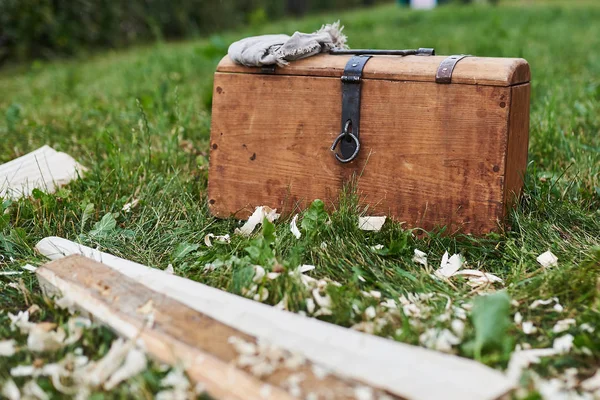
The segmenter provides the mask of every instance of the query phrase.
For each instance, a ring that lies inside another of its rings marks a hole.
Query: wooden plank
[[[511,207],[520,195],[527,166],[529,130],[530,96],[530,83],[525,84],[512,87],[510,112],[509,121],[509,135],[507,153],[505,187],[505,191],[504,195],[506,207]]]
[[[530,69],[526,60],[519,58],[502,58],[468,57],[459,62],[453,72],[452,84],[488,85],[493,86],[506,86],[529,82],[530,78]],[[375,56],[367,63],[363,73],[364,79],[378,79],[404,81],[435,82],[435,76],[440,63],[448,56]],[[344,67],[351,56],[323,54],[296,61],[283,68],[276,68],[275,73],[279,75],[333,77],[341,77]],[[226,55],[218,65],[217,72],[256,74],[262,73],[260,68],[250,68],[235,63]]]
[[[129,261],[56,237],[48,237],[37,243],[36,250],[53,260],[74,254],[81,254],[96,260],[148,287],[214,319],[246,334],[267,341],[290,351],[301,353],[312,362],[325,366],[335,374],[364,382],[398,396],[411,399],[494,399],[508,392],[513,386],[503,374],[473,361],[404,344],[347,329],[314,319],[283,311],[176,276]]]
[[[69,155],[55,150],[48,146],[44,146],[36,150],[23,156],[4,164],[0,165],[0,197],[9,197],[15,199],[24,196],[30,196],[34,189],[39,189],[51,194],[59,187],[68,183],[87,170],[78,163]]]
[[[312,393],[320,398],[343,399],[354,399],[354,389],[362,384],[330,375],[322,378],[315,376],[310,362],[292,369],[281,367],[261,380],[234,366],[239,355],[228,339],[235,337],[256,345],[256,339],[188,307],[164,294],[156,292],[115,270],[91,259],[78,255],[73,255],[44,265],[36,271],[42,287],[47,295],[65,294],[82,310],[109,326],[126,338],[138,340],[146,350],[158,360],[173,365],[183,365],[192,379],[203,384],[211,395],[218,398],[245,399],[291,399],[295,397],[287,393],[284,388],[287,380],[292,376],[300,374],[303,378],[297,388],[304,394]],[[151,313],[153,322],[149,324],[146,320]],[[376,389],[375,394],[384,394]]]
[[[429,229],[447,225],[451,231],[482,233],[496,230],[504,214],[503,199],[510,88],[489,86],[443,85],[433,83],[363,80],[361,115],[361,152],[357,160],[347,164],[336,162],[329,148],[340,131],[341,87],[338,79],[326,78],[217,73],[215,77],[209,175],[209,206],[215,216],[247,218],[256,206],[267,205],[285,214],[293,213],[296,205],[302,208],[318,197],[330,204],[336,204],[338,195],[344,184],[353,174],[360,174],[358,189],[362,203],[372,205],[369,214],[389,215],[409,225]]]

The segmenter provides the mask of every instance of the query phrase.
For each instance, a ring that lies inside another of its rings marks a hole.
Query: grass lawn
[[[317,318],[412,344],[442,349],[438,337],[446,329],[459,339],[447,350],[504,370],[515,347],[550,348],[556,338],[573,335],[573,348],[563,354],[544,358],[523,376],[518,396],[535,398],[551,390],[547,380],[576,376],[576,382],[594,374],[600,361],[600,91],[600,2],[565,1],[508,3],[497,6],[442,7],[432,12],[414,12],[388,5],[370,9],[284,21],[204,39],[179,43],[162,43],[116,52],[102,52],[87,59],[14,66],[0,72],[0,162],[5,162],[46,144],[70,154],[90,169],[84,178],[51,195],[40,192],[31,198],[3,202],[0,217],[0,271],[20,270],[25,263],[41,264],[42,260],[32,248],[44,236],[61,236],[162,270],[172,263],[176,274],[251,298],[264,287],[269,291],[264,303],[278,304],[287,293],[287,306],[290,311],[306,312],[310,291],[287,273],[274,280],[265,279],[252,291],[255,263],[271,271],[277,264],[290,271],[305,263],[317,266],[306,275],[342,283],[325,288],[332,301],[331,313]],[[532,98],[529,161],[524,194],[507,231],[481,238],[430,233],[418,239],[399,224],[388,221],[380,232],[364,232],[357,228],[358,209],[352,192],[342,196],[336,211],[327,216],[316,208],[300,217],[302,237],[297,240],[290,231],[289,220],[276,221],[274,245],[265,244],[260,231],[252,238],[233,236],[230,244],[204,245],[205,234],[233,234],[237,221],[212,219],[206,208],[206,196],[212,72],[230,42],[248,35],[312,30],[340,18],[352,48],[402,48],[435,47],[439,54],[468,54],[526,58],[532,67]],[[41,296],[34,274],[27,272],[17,276],[0,276],[0,339],[15,339],[23,348],[11,357],[0,357],[0,383],[10,377],[10,369],[21,364],[57,362],[77,349],[93,360],[105,355],[114,336],[108,329],[92,326],[78,342],[55,352],[35,353],[26,349],[27,335],[11,330],[9,316],[36,304],[41,308],[30,319],[66,325],[70,315]],[[474,291],[466,279],[452,278],[449,283],[431,278],[445,251],[463,256],[467,267],[493,273],[505,282]],[[97,391],[94,398],[153,397],[168,369],[151,363],[146,371],[109,392]],[[380,302],[401,297],[419,310],[406,307],[399,318],[388,318]],[[548,250],[558,257],[558,266],[543,268],[535,258]],[[534,324],[537,332],[525,334],[522,324],[513,322],[516,313]],[[428,268],[412,260],[415,248],[428,254]],[[60,396],[47,377],[36,380],[47,393]],[[554,303],[531,308],[533,301],[557,297],[560,307]],[[508,294],[495,296],[488,307],[480,295],[494,291]],[[384,323],[374,325],[367,308],[372,306]],[[576,320],[560,332],[555,323],[567,319]],[[140,202],[127,213],[122,206],[136,199]],[[380,291],[381,300],[363,292]],[[456,325],[464,314],[464,332]],[[22,387],[28,378],[13,378]]]

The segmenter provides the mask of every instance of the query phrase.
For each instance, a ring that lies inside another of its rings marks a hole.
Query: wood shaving
[[[302,391],[300,387],[300,383],[305,379],[305,374],[292,374],[285,379],[283,383],[283,387],[294,397],[299,398],[302,396]]]
[[[374,322],[372,321],[363,321],[358,323],[351,326],[351,329],[369,334],[375,334],[376,332],[376,326]]]
[[[126,203],[122,208],[122,211],[127,213],[131,212],[131,210],[137,206],[139,202],[139,199],[135,199],[130,202]]]
[[[529,309],[535,309],[541,305],[548,305],[554,302],[558,304],[559,303],[559,299],[556,297],[552,297],[554,298],[546,299],[540,299],[536,300],[530,304]]]
[[[493,274],[484,272],[477,270],[468,269],[466,270],[457,271],[453,276],[457,276],[461,275],[463,276],[467,276],[469,280],[469,285],[476,287],[493,283],[505,283],[502,279]]]
[[[247,342],[240,338],[233,336],[228,338],[228,343],[232,344],[237,352],[242,355],[254,355],[257,351],[257,347],[254,343]]]
[[[62,295],[64,296],[59,299],[55,300],[55,304],[58,308],[67,310],[71,313],[75,313],[75,304],[73,300],[70,296],[66,295]]]
[[[549,250],[537,256],[537,262],[546,268],[550,267],[554,267],[558,265],[558,258]]]
[[[360,230],[377,232],[381,230],[382,227],[386,221],[387,217],[385,216],[368,216],[364,217],[359,217],[358,226]]]
[[[30,351],[37,352],[55,351],[60,349],[64,346],[64,342],[66,338],[66,334],[62,328],[58,328],[56,331],[50,330],[40,324],[35,324],[37,325],[30,329],[27,341],[27,346]]]
[[[567,334],[554,340],[553,345],[553,349],[557,351],[559,353],[567,353],[571,350],[573,343],[574,338],[571,334]]]
[[[441,330],[433,328],[430,328],[420,335],[419,342],[425,347],[439,351],[448,353],[452,352],[452,347],[461,343],[461,340],[450,331],[451,330],[445,329]]]
[[[579,327],[581,331],[589,333],[593,333],[595,330],[593,326],[592,328],[592,325],[588,323],[584,323],[579,326]]]
[[[321,316],[326,316],[333,315],[333,311],[330,308],[326,307],[322,307],[313,314],[315,315],[313,315],[315,318]]]
[[[305,273],[314,270],[316,267],[313,265],[312,265],[305,264],[298,267],[298,271],[301,273]]]
[[[591,392],[600,390],[600,369],[598,369],[595,374],[581,383],[581,388],[586,391],[590,391]]]
[[[39,386],[35,380],[29,380],[23,387],[23,398],[33,400],[31,399],[43,400],[47,400],[51,398],[44,392],[44,390]]]
[[[354,396],[356,400],[373,400],[375,399],[373,389],[369,387],[365,386],[359,386],[355,388],[354,389]]]
[[[376,316],[376,312],[375,307],[371,306],[370,306],[366,308],[364,314],[366,319],[371,320],[375,318]]]
[[[380,306],[390,309],[396,309],[398,308],[396,302],[392,299],[386,299],[386,300],[380,303]]]
[[[112,342],[111,346],[107,354],[101,359],[94,363],[91,363],[84,374],[83,379],[89,386],[96,387],[101,385],[108,380],[111,375],[118,370],[125,359],[131,348],[133,348],[133,342],[126,342],[120,338]]]
[[[558,304],[558,303],[553,306],[554,311],[559,312],[559,313],[563,311],[564,311],[564,309],[561,304],[560,306],[560,304]]]
[[[147,315],[153,312],[154,310],[154,306],[153,301],[154,300],[150,299],[136,310],[139,314]]]
[[[253,282],[257,283],[261,283],[266,274],[265,270],[262,266],[258,265],[254,265],[254,271],[255,273],[253,278]]]
[[[265,217],[270,223],[279,218],[280,214],[276,214],[276,209],[272,209],[267,206],[260,206],[255,208],[254,212],[247,221],[241,228],[236,228],[234,232],[235,234],[239,234],[245,236],[250,236],[253,232],[258,224],[262,224]]]
[[[112,389],[122,382],[130,378],[139,374],[145,370],[147,366],[147,361],[145,353],[135,348],[129,350],[122,366],[116,370],[104,384],[103,387],[106,391]]]
[[[281,310],[288,310],[288,303],[289,299],[287,294],[286,292],[280,302],[275,305],[274,307]]]
[[[505,373],[510,380],[516,384],[518,384],[523,371],[527,369],[530,365],[539,363],[542,357],[547,357],[556,355],[559,352],[553,348],[545,348],[541,349],[521,350],[514,351],[511,355],[507,369]]]
[[[234,336],[227,339],[234,347],[239,356],[235,361],[237,366],[244,368],[248,368],[252,374],[258,377],[262,377],[270,375],[280,368],[285,368],[289,370],[296,370],[307,362],[303,355],[290,352],[277,346],[262,340],[260,340],[255,344]]]
[[[533,334],[537,332],[537,328],[534,326],[533,322],[529,321],[526,321],[522,323],[522,329],[524,334],[528,335]]]
[[[514,322],[516,325],[520,325],[522,323],[523,319],[522,314],[520,312],[516,312],[514,316]]]
[[[414,255],[412,259],[412,261],[418,264],[420,264],[426,267],[427,269],[428,265],[427,254],[424,252],[417,249],[414,249]]]
[[[175,368],[168,373],[160,382],[160,386],[168,389],[160,391],[155,398],[157,400],[181,400],[191,398],[196,398],[199,393],[191,393],[191,384],[183,371],[179,368]],[[201,387],[197,389],[202,389]]]
[[[463,265],[463,258],[458,254],[454,254],[450,258],[448,252],[445,252],[442,258],[440,268],[435,271],[435,275],[442,278],[449,278],[455,274]]]
[[[315,301],[319,307],[326,308],[331,308],[332,304],[332,301],[331,297],[327,294],[326,293],[323,297],[319,292],[319,291],[316,287],[312,292],[313,298],[314,296]]]
[[[65,341],[64,340],[64,345],[69,345],[73,344],[79,340],[82,336],[85,329],[89,329],[92,325],[92,321],[87,318],[81,317],[72,317],[67,321],[67,326],[69,331],[69,335]]]
[[[265,399],[268,399],[271,395],[272,390],[272,386],[268,384],[264,384],[261,388],[259,392],[260,396]]]
[[[266,276],[268,277],[266,278],[270,280],[274,280],[276,279],[282,274],[278,272],[268,272]]]
[[[16,352],[16,341],[12,339],[8,340],[4,340],[0,341],[0,357],[9,357],[13,356]]]
[[[269,292],[267,288],[263,287],[261,287],[258,291],[258,293],[253,296],[253,300],[260,302],[263,302],[267,300],[269,296]]]
[[[311,366],[311,370],[313,374],[317,379],[322,380],[328,376],[331,373],[330,370],[325,367],[316,364],[312,364]]]
[[[2,391],[0,393],[4,397],[9,400],[19,400],[21,399],[21,395],[19,390],[17,386],[13,380],[11,379],[7,379],[4,383],[2,387]]]
[[[458,338],[463,338],[464,334],[465,327],[465,323],[462,320],[458,319],[453,319],[451,323],[451,328]]]
[[[568,330],[572,326],[576,325],[576,323],[575,319],[570,318],[568,319],[564,319],[559,321],[553,326],[552,331],[555,333],[561,333]]]
[[[291,232],[294,236],[296,239],[300,239],[301,235],[301,233],[297,226],[298,214],[296,214],[292,219],[290,224],[290,228]]]
[[[307,311],[309,314],[313,314],[315,310],[315,303],[313,299],[311,298],[305,299]]]
[[[232,241],[229,234],[223,235],[215,235],[212,233],[208,233],[204,238],[204,242],[207,247],[213,247],[212,240],[210,239],[214,239],[215,242],[224,244],[228,244]]]

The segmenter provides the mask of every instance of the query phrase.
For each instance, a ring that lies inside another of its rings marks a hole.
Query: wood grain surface
[[[62,292],[68,295],[80,309],[92,315],[126,337],[141,339],[148,352],[158,360],[174,365],[184,365],[188,374],[192,379],[205,385],[209,393],[219,399],[236,399],[240,400],[255,399],[265,400],[270,399],[284,400],[296,398],[285,391],[286,381],[293,375],[303,376],[298,386],[304,395],[311,393],[319,399],[355,399],[355,388],[363,386],[363,383],[342,379],[330,373],[323,377],[314,375],[312,363],[308,362],[294,369],[280,368],[260,380],[244,370],[235,367],[235,360],[239,356],[228,338],[236,337],[251,343],[257,343],[255,338],[192,309],[164,294],[153,291],[132,279],[107,266],[85,257],[74,255],[47,264],[38,269],[37,273],[47,294]],[[383,391],[375,389],[373,393],[377,396],[384,395]],[[152,313],[153,323],[149,325],[146,317]],[[389,399],[399,398],[388,394]]]
[[[518,58],[498,58],[476,57],[469,56],[458,63],[453,73],[452,84],[471,84],[497,86],[507,86],[530,82],[530,69],[526,60]],[[369,60],[363,72],[364,79],[376,79],[406,81],[435,82],[436,72],[440,64],[447,56],[382,56],[378,55]],[[292,62],[287,67],[276,67],[275,74],[281,75],[332,77],[341,77],[344,68],[351,55],[336,55],[323,54]],[[226,55],[218,65],[217,72],[241,73],[246,74],[261,74],[261,68],[249,68],[235,63]]]
[[[530,99],[530,83],[515,86],[511,88],[511,98],[509,132],[510,132],[507,151],[505,195],[505,203],[507,208],[512,206],[520,194],[522,188],[524,175],[526,171],[528,154]]]
[[[335,160],[329,148],[340,131],[341,84],[339,79],[322,77],[215,73],[209,177],[209,206],[215,216],[246,218],[256,206],[267,205],[289,215],[318,197],[333,207],[344,184],[354,175],[358,177],[358,191],[362,204],[369,205],[368,215],[390,215],[400,221],[427,229],[448,225],[451,231],[482,233],[495,230],[504,217],[505,185],[511,87],[451,84],[443,85],[427,82],[415,82],[363,79],[360,137],[362,147],[358,159],[345,165]]]

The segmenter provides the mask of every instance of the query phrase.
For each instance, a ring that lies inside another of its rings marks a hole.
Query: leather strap
[[[359,136],[361,95],[361,80],[364,67],[371,57],[371,55],[357,55],[350,58],[346,65],[341,79],[342,83],[342,101],[341,128],[343,133],[348,121],[350,120],[351,132],[358,140]],[[349,159],[355,152],[359,145],[358,141],[341,140],[340,151],[343,159]]]
[[[470,55],[454,55],[448,57],[441,62],[438,68],[436,75],[436,83],[445,84],[449,84],[451,83],[453,71],[457,63],[464,58]]]

